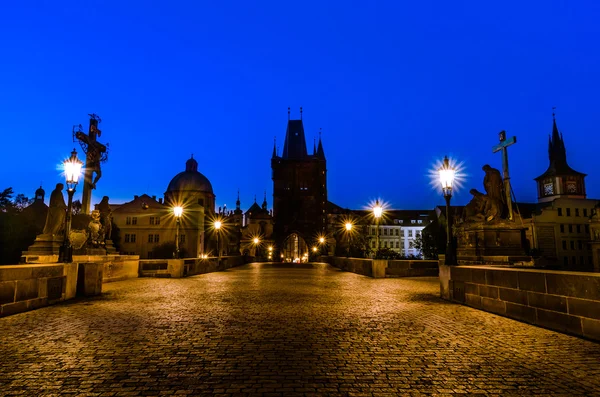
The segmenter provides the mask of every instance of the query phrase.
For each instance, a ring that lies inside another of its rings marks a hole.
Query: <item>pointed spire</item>
[[[273,158],[277,157],[276,142],[276,137],[274,137],[274,145],[273,149],[272,158]]]
[[[264,192],[264,199],[262,205],[262,209],[265,210],[267,209],[267,204],[266,193],[266,189]]]
[[[316,153],[318,158],[324,160],[325,160],[325,156],[321,138],[322,130],[322,128],[320,128],[319,133],[319,141],[318,148]]]
[[[236,206],[236,210],[239,210],[240,209],[241,201],[240,202],[239,188],[237,194]]]
[[[256,193],[254,196],[254,203],[256,203]]]
[[[302,120],[303,112],[303,110],[301,106],[300,108],[300,120]]]
[[[313,155],[316,155],[317,150],[316,147],[316,138],[313,138]]]
[[[290,119],[290,107],[288,107],[288,122]]]

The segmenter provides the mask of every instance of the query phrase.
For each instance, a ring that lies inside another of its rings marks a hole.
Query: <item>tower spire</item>
[[[313,138],[313,155],[316,155],[317,150],[316,147],[316,138]]]
[[[276,144],[276,137],[274,137],[274,145],[273,149],[272,158],[273,158],[277,157]]]
[[[303,114],[303,110],[301,105],[300,110],[300,120],[302,120]]]
[[[236,210],[240,210],[241,203],[240,199],[239,190],[239,188],[237,194],[236,206]]]
[[[321,138],[322,130],[322,128],[320,128],[319,131],[319,141],[317,151],[316,153],[318,158],[324,160],[325,160],[325,156]]]
[[[290,107],[288,107],[288,122],[290,119]]]
[[[266,189],[264,192],[264,199],[262,204],[262,208],[263,210],[267,210],[267,204],[266,193]]]

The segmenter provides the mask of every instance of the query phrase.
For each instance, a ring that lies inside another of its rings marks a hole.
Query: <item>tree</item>
[[[422,253],[424,259],[438,259],[438,248],[436,243],[437,239],[432,233],[435,230],[429,224],[419,235],[418,234],[415,238],[411,243],[410,246],[415,249]]]
[[[10,211],[14,209],[14,205],[12,201],[12,197],[14,193],[12,187],[9,187],[0,192],[0,211],[2,212],[6,212]]]
[[[17,212],[21,212],[24,208],[28,207],[29,205],[33,203],[33,199],[29,199],[23,194],[19,194],[15,197],[14,202],[14,207]]]

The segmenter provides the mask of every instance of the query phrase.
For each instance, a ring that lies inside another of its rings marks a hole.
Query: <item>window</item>
[[[130,225],[131,223],[131,217],[126,217],[126,225]]]
[[[579,208],[576,208],[575,211],[575,216],[580,216],[579,213]]]
[[[399,229],[396,229],[395,231],[395,235],[398,236],[399,236]]]
[[[565,232],[565,229],[564,224],[560,224],[560,232],[563,233]]]
[[[574,241],[570,241],[570,249],[573,250],[575,249],[575,246]]]
[[[414,231],[410,230],[408,232],[408,237],[413,237],[413,232]]]
[[[571,208],[566,208],[566,216],[571,216],[570,209]]]
[[[396,243],[395,247],[398,248],[400,247],[399,242],[400,241],[396,241]]]
[[[372,248],[375,248],[376,244],[376,242],[374,241],[372,241]]]
[[[584,208],[583,211],[583,216],[586,217],[587,217],[587,209]]]
[[[568,264],[568,257],[563,257],[563,263],[566,267]]]
[[[570,224],[569,225],[568,230],[569,228],[569,233],[572,233],[573,231],[573,227],[572,226],[574,225]]]
[[[415,237],[419,237],[420,236],[420,232],[418,231],[415,232]]]
[[[135,243],[136,241],[136,234],[131,234],[130,241],[131,243]]]
[[[398,224],[398,219],[394,219],[394,224]]]
[[[384,233],[383,234],[387,236],[388,234],[388,229],[384,228],[383,231]]]
[[[557,211],[558,209],[558,216],[562,216],[562,208],[558,208]]]
[[[585,233],[589,234],[589,225],[585,224],[587,225],[583,225],[585,226]]]
[[[403,220],[399,220],[399,223],[402,224],[403,224]]]
[[[149,234],[148,237],[148,243],[153,243],[154,239],[154,238],[153,234]],[[151,217],[150,219],[152,219]]]
[[[149,221],[150,225],[154,225],[155,223],[154,224],[154,220],[155,222],[154,217],[149,217]]]
[[[582,225],[576,225],[576,229],[577,233],[580,233],[581,231],[580,226]]]
[[[574,255],[572,258],[572,264],[575,265],[577,264],[576,258]]]
[[[185,243],[185,236],[186,235],[182,234],[180,236],[180,244]]]
[[[372,230],[372,235],[376,235],[377,231],[377,229],[375,228],[373,229]]]
[[[130,241],[130,236],[132,235],[128,234],[125,234],[125,238],[124,241],[125,243],[129,243]]]
[[[386,241],[384,241],[384,248],[387,248],[388,246],[388,242]]]
[[[419,221],[416,223],[421,224],[424,222],[422,220],[417,220]]]
[[[158,243],[159,241],[159,234],[155,234],[154,237],[154,243]]]
[[[567,244],[566,240],[563,240],[562,242],[562,246],[563,250],[567,250]]]
[[[411,220],[411,224],[415,224],[417,222],[415,220]]]
[[[130,224],[135,225],[137,224],[137,217],[132,217],[132,223]]]
[[[578,246],[579,250],[582,250],[583,249],[583,245],[581,240],[578,241]],[[580,261],[583,262],[583,260]]]

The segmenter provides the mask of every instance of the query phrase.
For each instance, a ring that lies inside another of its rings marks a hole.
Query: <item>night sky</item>
[[[234,207],[238,188],[244,210],[252,204],[255,193],[260,203],[265,189],[271,206],[272,186],[270,164],[274,136],[282,147],[290,105],[293,118],[299,118],[299,106],[304,107],[304,124],[310,153],[320,127],[328,165],[329,199],[342,207],[360,208],[378,196],[396,209],[430,209],[443,202],[440,191],[430,187],[428,172],[446,153],[464,163],[467,179],[452,203],[464,204],[470,200],[469,187],[482,189],[483,163],[501,168],[501,155],[490,152],[502,128],[519,140],[509,149],[512,183],[518,201],[537,201],[535,181],[548,167],[547,142],[552,126],[552,106],[556,106],[557,123],[564,136],[570,166],[586,174],[588,198],[600,198],[600,171],[597,166],[600,113],[600,3],[596,1],[481,2],[309,2],[233,2],[97,1],[25,2],[4,2],[0,11],[0,131],[3,140],[0,161],[0,190],[10,186],[31,197],[41,181],[48,197],[55,184],[63,180],[56,168],[75,146],[71,136],[72,125],[88,123],[88,112],[101,115],[102,142],[111,146],[93,202],[108,194],[112,202],[124,202],[144,193],[162,197],[171,178],[183,169],[192,152],[199,163],[199,170],[211,180],[218,206]]]

